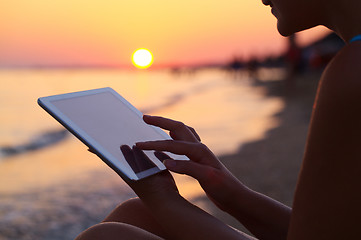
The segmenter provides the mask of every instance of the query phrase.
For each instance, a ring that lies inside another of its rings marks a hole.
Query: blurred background
[[[286,38],[280,36],[276,29],[276,20],[261,1],[195,1],[185,0],[177,2],[160,0],[110,1],[52,1],[38,0],[0,1],[0,239],[72,239],[84,229],[100,221],[120,202],[135,196],[120,178],[100,160],[88,152],[86,147],[64,129],[37,105],[37,97],[103,87],[112,87],[144,113],[164,116],[182,121],[196,129],[204,142],[236,176],[252,188],[291,205],[298,172],[301,161],[316,88],[322,69],[343,44],[339,38],[321,27]],[[243,227],[229,216],[216,209],[207,199],[195,180],[183,176],[175,175],[181,194],[192,202],[237,228]],[[153,65],[147,69],[137,69],[132,64],[131,55],[137,48],[148,48],[154,55]]]

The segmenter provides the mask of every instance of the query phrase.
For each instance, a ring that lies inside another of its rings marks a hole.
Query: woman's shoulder
[[[330,98],[336,98],[338,103],[344,101],[345,105],[347,103],[353,102],[358,105],[361,104],[361,42],[357,42],[352,44],[346,45],[332,60],[328,65],[325,70],[321,78],[318,95],[318,100],[325,100],[330,101]]]
[[[352,87],[354,84],[361,87],[361,42],[354,42],[356,43],[346,45],[332,60],[328,65],[325,70],[321,80],[323,81],[327,81],[327,83],[333,83],[337,86]]]

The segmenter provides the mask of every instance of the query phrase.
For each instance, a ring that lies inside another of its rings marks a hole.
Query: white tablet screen
[[[162,135],[152,127],[143,122],[141,118],[140,113],[135,111],[110,92],[99,93],[50,101],[60,112],[68,118],[79,128],[99,144],[125,167],[122,171],[129,174],[128,171],[132,171],[140,178],[139,173],[148,169],[156,167],[158,171],[164,169],[164,165],[154,156],[153,152],[146,152],[147,155],[154,163],[145,163],[141,166],[136,164],[127,162],[120,150],[120,145],[126,145],[133,146],[136,142],[149,140],[164,139],[164,135]],[[112,164],[118,165],[117,162]]]

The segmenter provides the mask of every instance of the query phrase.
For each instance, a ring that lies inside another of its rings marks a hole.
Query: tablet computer
[[[154,151],[144,151],[151,162],[137,163],[131,162],[125,158],[120,149],[120,145],[126,145],[133,146],[136,142],[143,141],[171,139],[169,135],[159,128],[146,124],[142,118],[143,114],[133,106],[114,90],[110,88],[102,88],[91,90],[38,98],[38,104],[59,122],[92,150],[110,167],[122,177],[133,180],[138,180],[154,174],[166,169],[162,162],[154,155]]]

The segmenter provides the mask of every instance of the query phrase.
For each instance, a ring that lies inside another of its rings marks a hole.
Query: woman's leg
[[[132,225],[147,231],[161,237],[165,239],[170,239],[169,235],[166,234],[162,228],[153,217],[149,211],[142,202],[139,198],[133,198],[121,204],[112,211],[103,221],[104,223],[109,222],[118,222],[127,224]],[[246,234],[235,228],[231,227],[235,230],[241,235],[246,237],[250,239],[256,239]]]
[[[81,233],[75,240],[83,240],[102,239],[107,240],[124,239],[161,239],[166,237],[163,230],[155,220],[139,198],[134,198],[123,203],[118,206],[104,219],[102,223],[93,226]]]
[[[134,198],[123,203],[118,206],[104,219],[102,223],[96,225],[88,229],[79,235],[75,240],[88,240],[97,239],[112,240],[119,239],[120,235],[124,239],[170,239],[162,228],[153,217],[149,211],[144,205],[140,199]],[[256,239],[238,230],[241,236],[247,237],[247,239]]]
[[[114,209],[103,221],[103,223],[110,222],[117,222],[132,225],[145,230],[158,236],[165,238],[167,238],[167,236],[162,228],[158,223],[153,217],[147,208],[142,202],[139,198],[133,198],[121,204]]]
[[[93,226],[81,233],[75,240],[114,240],[125,239],[123,240],[132,239],[138,239],[161,240],[163,239],[151,233],[137,227],[127,224],[123,223],[111,222],[107,222],[105,223],[101,223]]]

